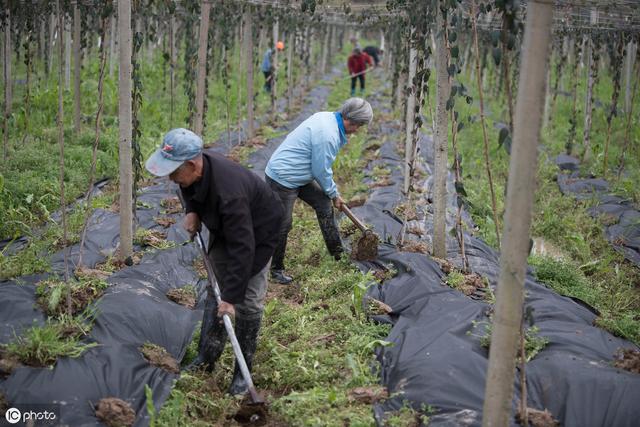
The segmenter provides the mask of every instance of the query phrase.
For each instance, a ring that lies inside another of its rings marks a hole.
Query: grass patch
[[[633,283],[624,279],[624,273],[619,270],[618,274],[619,280],[613,283],[608,283],[599,279],[598,276],[587,277],[583,270],[591,266],[583,266],[583,269],[569,261],[559,260],[549,257],[531,257],[530,262],[534,267],[536,279],[563,295],[577,298],[592,306],[601,313],[595,323],[615,334],[640,345],[640,299]]]
[[[539,336],[539,329],[537,326],[533,326],[526,329],[525,336],[525,354],[526,362],[530,361],[541,351],[545,348],[549,341],[546,337]],[[488,350],[491,344],[492,328],[492,323],[484,321],[472,321],[473,331],[477,331],[477,333],[470,331],[467,332],[468,335],[472,335],[480,339],[480,345]],[[518,363],[521,363],[521,358],[518,353]]]
[[[97,343],[81,343],[79,340],[79,333],[68,335],[68,330],[63,322],[53,322],[49,321],[42,326],[34,326],[26,330],[22,336],[16,336],[13,341],[6,346],[7,355],[13,356],[20,360],[23,364],[31,366],[40,367],[53,366],[58,358],[65,357],[69,357],[73,358],[78,357],[87,349],[97,346]]]

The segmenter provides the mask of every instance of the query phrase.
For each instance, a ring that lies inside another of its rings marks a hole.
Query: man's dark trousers
[[[271,270],[284,270],[284,260],[288,234],[292,227],[292,220],[293,210],[295,202],[298,197],[314,209],[316,214],[323,237],[329,253],[337,259],[341,256],[343,249],[333,210],[332,201],[324,192],[316,181],[314,181],[302,187],[291,189],[283,186],[266,175],[266,182],[271,186],[272,190],[278,194],[282,202],[284,210],[284,216],[279,235],[279,241],[274,253],[271,266]]]

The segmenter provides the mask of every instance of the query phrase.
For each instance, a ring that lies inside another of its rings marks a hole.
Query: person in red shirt
[[[356,82],[359,78],[360,82],[360,95],[363,94],[365,87],[365,75],[369,68],[373,66],[372,58],[364,52],[363,52],[358,48],[354,48],[352,55],[349,56],[347,64],[351,78],[351,96],[355,95]]]

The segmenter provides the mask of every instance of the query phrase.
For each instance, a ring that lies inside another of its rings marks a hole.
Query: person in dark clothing
[[[351,78],[351,97],[355,94],[356,83],[359,78],[360,81],[360,95],[364,94],[365,84],[365,74],[372,65],[371,57],[357,48],[355,48],[351,56],[349,56],[347,65]]]
[[[383,50],[378,48],[379,47],[371,46],[367,46],[362,50],[367,54],[373,59],[375,67],[378,67],[380,62],[380,58],[383,54]]]
[[[209,231],[208,254],[213,266],[215,276],[221,288],[222,302],[218,305],[212,292],[208,291],[203,319],[197,359],[193,366],[205,366],[210,373],[223,351],[226,339],[226,332],[221,319],[224,313],[235,317],[235,328],[238,340],[247,364],[251,368],[262,317],[267,287],[267,275],[274,250],[278,242],[278,231],[283,218],[283,210],[281,201],[268,185],[252,172],[216,153],[202,151],[202,139],[187,129],[174,129],[165,135],[161,147],[146,161],[146,168],[155,176],[167,176],[180,187],[186,210],[184,227],[193,237],[203,223]],[[232,395],[247,393],[247,386],[236,363],[233,379],[229,391]]]

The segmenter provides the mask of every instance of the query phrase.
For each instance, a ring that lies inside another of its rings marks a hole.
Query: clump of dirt
[[[450,262],[448,260],[435,257],[431,258],[437,263],[438,263],[443,273],[448,274],[452,271],[454,270],[454,265]]]
[[[388,305],[383,302],[371,297],[367,297],[367,310],[370,315],[388,315],[392,313],[393,309]]]
[[[256,136],[246,141],[246,145],[253,147],[261,147],[265,145],[266,143],[266,139],[262,136]]]
[[[174,214],[183,212],[183,208],[181,203],[178,197],[170,197],[162,200],[160,204],[164,209],[164,214]]]
[[[527,415],[528,425],[532,427],[555,427],[559,426],[559,423],[548,410],[541,411],[536,409],[531,408],[527,408]],[[523,414],[519,411],[516,415],[516,422],[522,425],[524,420]]]
[[[150,343],[146,343],[139,349],[147,361],[151,364],[172,373],[178,374],[180,371],[178,362],[163,348],[155,344]]]
[[[320,264],[321,259],[321,255],[317,252],[313,252],[308,258],[307,257],[306,264],[313,267],[318,267]]]
[[[134,424],[136,416],[135,412],[129,403],[117,398],[102,398],[95,407],[95,416],[110,427],[129,427]]]
[[[141,261],[143,256],[143,252],[134,252],[130,258],[122,260],[119,254],[119,248],[108,259],[103,262],[97,264],[96,269],[103,271],[112,273],[133,265],[138,265]]]
[[[204,262],[201,258],[196,258],[194,262],[193,261],[193,266],[196,271],[197,272],[200,279],[206,279],[207,277],[207,271]]]
[[[358,261],[366,261],[375,260],[378,255],[378,248],[379,238],[374,232],[367,232],[362,234],[358,239],[354,239],[352,246],[351,258]]]
[[[600,221],[603,225],[608,226],[618,223],[619,219],[617,216],[611,214],[605,213],[601,215],[600,214],[599,219]]]
[[[9,376],[16,368],[20,366],[20,363],[17,357],[11,355],[0,345],[0,378],[5,378]]]
[[[93,269],[82,266],[78,266],[74,272],[75,276],[80,280],[92,280],[90,279],[106,280],[112,273],[105,271],[97,269]]]
[[[5,393],[0,392],[0,412],[6,412],[9,408],[10,407],[5,395],[3,394]]]
[[[612,244],[616,246],[625,246],[627,243],[627,239],[624,237],[626,236],[618,236],[613,240]]]
[[[268,419],[268,406],[264,403],[258,404],[254,404],[249,396],[245,396],[240,405],[240,408],[233,418],[237,422],[242,425],[264,426],[267,425]]]
[[[395,212],[398,217],[403,218],[408,221],[418,220],[418,216],[415,207],[411,205],[407,206],[407,203],[401,203],[395,208]]]
[[[168,228],[176,222],[176,219],[171,217],[155,217],[154,219],[157,224],[165,228]]]
[[[164,231],[156,230],[138,229],[133,242],[142,246],[150,246],[156,248],[164,248],[167,244],[166,237],[167,239],[167,233]]]
[[[360,387],[352,389],[349,393],[349,398],[351,401],[355,401],[366,404],[371,404],[375,403],[379,401],[386,400],[389,396],[388,390],[386,388],[379,386],[373,386],[369,387]]]
[[[403,243],[403,244],[399,246],[399,249],[404,252],[420,253],[425,254],[429,254],[429,246],[425,242],[421,242],[408,240]]]
[[[413,234],[421,238],[424,234],[424,230],[421,227],[417,226],[411,226],[407,228],[407,233]]]
[[[366,151],[376,151],[381,148],[381,144],[378,142],[375,142],[368,144],[365,148]]]
[[[620,369],[626,370],[633,373],[640,374],[640,350],[630,349],[619,349],[617,354],[615,355],[615,359],[614,366]]]
[[[367,195],[363,193],[359,193],[354,196],[347,202],[347,206],[350,208],[358,207],[364,205],[367,199]]]
[[[370,189],[389,186],[393,185],[393,181],[387,176],[383,176],[385,177],[376,178],[373,182],[368,185]]]
[[[467,296],[474,294],[478,289],[482,289],[486,288],[486,282],[481,276],[476,273],[472,273],[470,274],[464,275],[464,280],[458,288],[461,291]]]
[[[196,302],[196,294],[195,289],[191,286],[184,286],[186,287],[170,289],[166,294],[166,295],[170,300],[178,304],[186,307],[190,309],[195,308]]]

